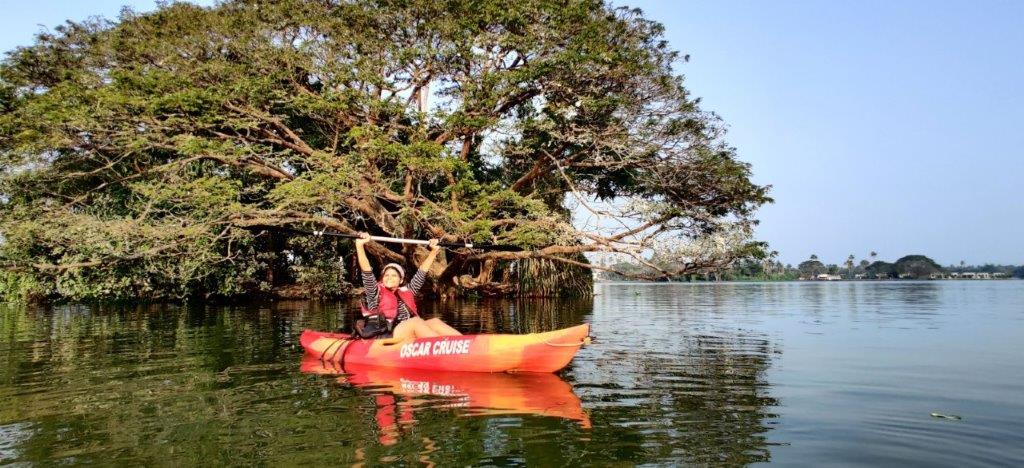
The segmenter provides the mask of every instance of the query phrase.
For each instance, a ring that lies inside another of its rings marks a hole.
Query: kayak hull
[[[548,332],[519,335],[491,334],[451,336],[419,339],[396,343],[391,340],[351,340],[349,335],[304,330],[299,340],[307,354],[329,362],[358,365],[445,371],[486,372],[532,372],[551,373],[562,369],[571,361],[589,333],[589,324]]]

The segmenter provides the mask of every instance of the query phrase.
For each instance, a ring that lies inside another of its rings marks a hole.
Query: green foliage
[[[906,275],[916,279],[927,279],[930,275],[943,272],[942,267],[928,257],[921,255],[907,255],[897,260],[894,265],[896,272],[902,276]]]
[[[349,166],[326,172],[312,172],[305,174],[301,177],[276,185],[267,195],[267,199],[276,209],[308,211],[323,210],[332,211],[340,209],[348,204],[346,199],[356,181],[355,176],[359,173],[353,168]]]
[[[41,281],[37,276],[30,273],[22,273],[11,271],[0,271],[0,301],[21,299],[34,300],[39,300],[47,297],[54,292],[49,289],[52,286],[45,280]]]
[[[344,280],[345,271],[341,269],[339,263],[326,259],[306,265],[294,266],[295,274],[295,282],[303,296],[310,295],[317,297],[330,297],[350,292],[354,286]]]
[[[875,261],[865,268],[868,274],[876,278],[882,279],[889,278],[894,278],[898,276],[898,272],[894,264],[882,261]]]
[[[634,11],[592,1],[354,2],[228,0],[207,8],[179,2],[163,4],[151,13],[124,12],[118,20],[69,23],[9,53],[0,66],[0,251],[5,296],[165,298],[198,295],[239,295],[302,283],[318,293],[333,287],[334,263],[309,260],[322,254],[263,227],[299,224],[400,235],[514,244],[529,250],[571,245],[554,256],[569,262],[591,247],[573,225],[565,197],[570,191],[605,200],[623,197],[652,203],[637,219],[651,220],[666,234],[689,240],[716,235],[731,223],[751,224],[754,209],[770,201],[766,188],[750,182],[750,170],[722,140],[722,125],[714,115],[701,110],[674,70],[679,56],[664,44],[662,27]],[[474,269],[487,255],[452,253],[452,268]],[[396,249],[390,253],[412,263],[413,251]],[[416,106],[420,93],[431,97],[429,108]]]
[[[737,262],[728,270],[717,275],[716,279],[736,281],[776,281],[795,280],[799,277],[798,273],[786,270],[784,266],[773,260],[765,259],[761,260],[749,259],[745,259]]]
[[[813,278],[820,274],[827,273],[827,267],[821,262],[817,260],[807,260],[800,263],[797,267],[802,277],[807,278]]]

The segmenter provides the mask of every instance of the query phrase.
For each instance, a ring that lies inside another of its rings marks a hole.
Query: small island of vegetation
[[[877,259],[878,254],[872,250],[867,258],[857,261],[854,255],[849,255],[843,263],[823,263],[816,254],[797,265],[783,264],[777,260],[777,251],[759,258],[754,257],[739,259],[724,268],[699,274],[670,277],[666,281],[761,281],[832,280],[959,279],[1006,279],[1013,278],[1024,279],[1024,265],[998,265],[994,264],[968,265],[963,260],[957,265],[941,266],[929,257],[922,255],[906,255],[891,263]],[[620,262],[613,265],[616,270],[634,272],[640,275],[651,270],[645,265],[633,262]],[[630,280],[629,276],[601,272],[598,279],[602,281],[619,281]]]

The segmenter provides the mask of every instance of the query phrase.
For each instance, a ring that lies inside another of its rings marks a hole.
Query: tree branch
[[[256,118],[270,125],[274,128],[283,133],[294,145],[294,149],[299,152],[306,155],[311,155],[314,151],[296,132],[282,122],[280,119],[248,107],[243,107],[235,105],[230,102],[225,102],[224,105],[227,109]]]

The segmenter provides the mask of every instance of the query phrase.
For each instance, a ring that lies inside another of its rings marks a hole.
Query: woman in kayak
[[[383,267],[379,284],[377,281],[365,252],[365,244],[371,240],[369,234],[364,232],[354,241],[364,289],[364,300],[362,306],[363,316],[381,313],[392,325],[392,337],[400,342],[408,339],[462,335],[458,331],[446,324],[438,318],[423,320],[418,314],[414,298],[425,282],[426,274],[440,250],[437,239],[430,239],[428,255],[420,265],[407,286],[402,286],[405,274],[404,269],[398,263],[389,263]]]

